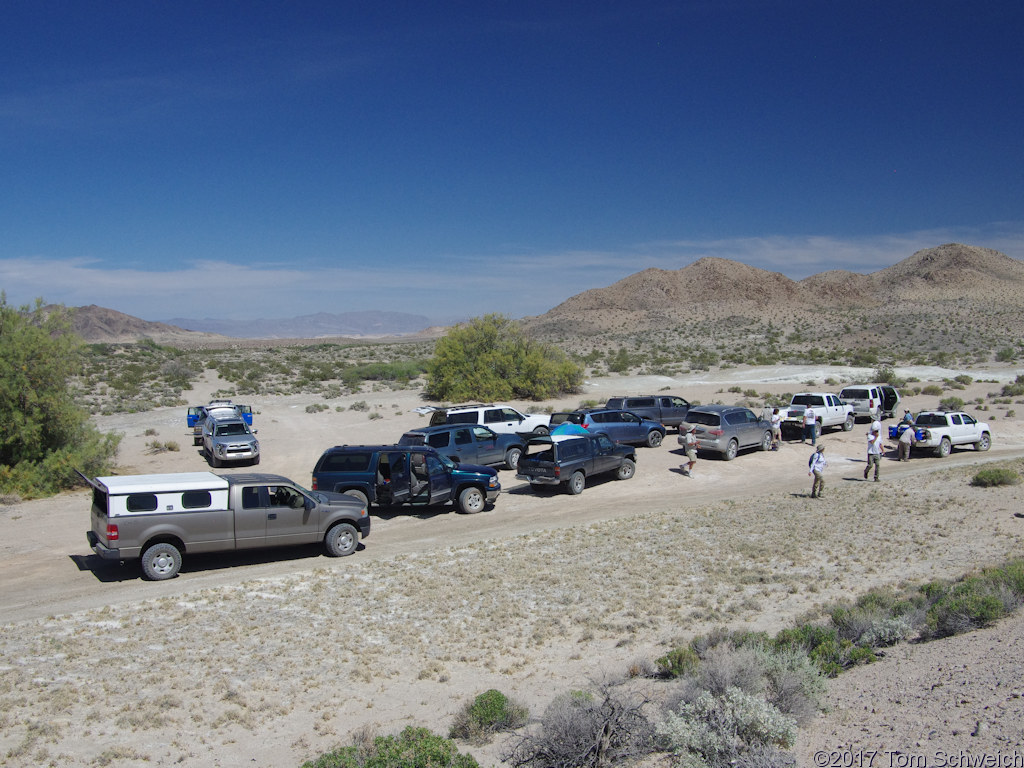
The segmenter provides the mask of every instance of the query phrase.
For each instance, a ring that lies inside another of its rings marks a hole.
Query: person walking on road
[[[809,460],[809,476],[813,477],[811,493],[811,498],[823,498],[825,484],[823,473],[828,464],[824,454],[825,449],[825,445],[818,445]]]
[[[874,481],[879,482],[880,465],[883,441],[881,435],[881,429],[880,422],[875,421],[867,435],[867,463],[863,475],[865,480],[867,480],[873,465],[874,469]]]
[[[680,467],[683,474],[688,477],[692,476],[691,472],[697,461],[697,440],[695,435],[696,429],[696,425],[685,422],[679,426],[680,433],[677,441],[683,446],[688,462]]]

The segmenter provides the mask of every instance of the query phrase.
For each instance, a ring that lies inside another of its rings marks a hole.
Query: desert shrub
[[[875,657],[871,649],[855,646],[851,640],[840,638],[837,628],[811,624],[806,624],[793,628],[780,631],[773,640],[775,649],[790,648],[802,648],[823,673],[831,678],[837,675],[844,669],[855,664],[874,661]]]
[[[145,430],[144,433],[145,436],[154,436],[158,434],[157,430],[154,428],[150,427]]]
[[[165,452],[176,452],[180,451],[180,445],[175,441],[169,441],[163,442],[156,440],[147,442],[147,446],[149,452],[155,454]]]
[[[1016,360],[1017,355],[1015,349],[1011,347],[1003,347],[998,350],[995,355],[995,360],[999,362],[1012,362]]]
[[[716,696],[723,695],[729,688],[737,688],[752,695],[763,695],[767,684],[762,671],[757,651],[752,645],[736,647],[731,641],[711,648],[703,655],[695,674],[696,681],[700,688]]]
[[[361,412],[369,410],[369,404],[365,401],[356,401],[349,406],[349,410]]]
[[[926,616],[927,624],[923,634],[927,637],[944,637],[986,626],[1015,610],[1024,602],[1024,560],[1012,560],[999,567],[987,568],[950,585],[935,581],[921,588],[933,602]]]
[[[426,394],[434,399],[462,401],[477,399],[486,400],[524,399],[543,400],[564,393],[578,392],[582,380],[583,370],[559,348],[527,338],[518,323],[503,315],[489,314],[455,327],[435,343],[434,356],[427,364]]]
[[[78,468],[87,473],[104,474],[110,469],[121,438],[102,434],[88,421],[88,413],[80,407],[70,388],[70,378],[82,360],[83,342],[72,332],[67,311],[63,309],[45,309],[40,299],[34,309],[9,307],[4,293],[0,292],[0,425],[0,491],[16,493],[27,499],[72,487],[81,481],[74,470]]]
[[[928,396],[941,396],[944,391],[941,386],[933,384],[932,384],[921,387],[920,394]]]
[[[987,468],[981,470],[975,474],[971,481],[971,486],[984,487],[989,487],[1020,484],[1021,478],[1017,472],[1008,468]]]
[[[965,401],[961,398],[953,396],[941,399],[939,405],[940,409],[951,410],[962,410],[965,405]]]
[[[676,647],[655,661],[661,675],[670,678],[680,677],[692,673],[699,663],[699,657],[693,647]]]
[[[749,694],[737,688],[730,688],[717,696],[705,691],[692,703],[683,703],[677,712],[670,712],[657,727],[657,733],[664,739],[680,765],[726,766],[739,763],[750,753],[763,755],[765,749],[788,749],[793,745],[796,734],[796,719],[783,714],[763,698]]]
[[[804,651],[794,648],[772,648],[767,645],[760,644],[756,647],[759,665],[766,680],[765,699],[782,713],[792,717],[799,723],[807,723],[821,710],[827,688],[824,675]]]
[[[328,410],[329,406],[323,403],[315,403],[305,406],[305,413],[318,413],[323,411]]]
[[[376,411],[374,411],[368,414],[368,419],[373,420],[383,419],[383,415]]]
[[[376,737],[370,745],[360,744],[342,747],[303,764],[302,768],[477,768],[479,764],[471,755],[459,753],[453,741],[432,733],[428,729],[409,726],[396,736]]]
[[[455,716],[455,720],[449,731],[449,737],[462,739],[475,743],[486,743],[495,732],[523,726],[528,718],[528,711],[526,707],[512,701],[497,689],[491,689],[481,694],[465,704]]]
[[[1011,384],[1004,385],[1001,390],[1001,395],[1004,397],[1019,397],[1024,395],[1024,375],[1018,375],[1013,383]]]
[[[502,756],[502,760],[518,767],[533,768],[579,768],[617,765],[650,753],[655,747],[655,728],[643,711],[647,700],[605,685],[597,696],[575,691],[560,695],[544,710],[539,729],[521,734],[512,741]]]

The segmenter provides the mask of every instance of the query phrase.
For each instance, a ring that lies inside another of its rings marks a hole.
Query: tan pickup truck
[[[91,529],[86,534],[90,546],[103,560],[140,560],[143,576],[154,581],[177,576],[185,553],[206,553],[323,542],[329,556],[347,556],[357,549],[360,536],[365,539],[370,533],[370,521],[365,503],[348,495],[308,490],[282,476],[259,473],[220,475],[208,472],[114,476],[84,478],[92,487]]]

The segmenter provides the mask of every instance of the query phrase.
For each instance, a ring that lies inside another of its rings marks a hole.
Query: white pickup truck
[[[954,446],[971,445],[978,451],[987,451],[991,445],[991,432],[988,423],[976,421],[972,416],[960,411],[923,411],[918,414],[913,424],[916,441],[911,449],[932,449],[938,457],[947,457]],[[904,430],[910,427],[906,423],[902,423],[889,427],[889,438],[897,441]]]
[[[835,393],[798,393],[793,396],[790,405],[781,412],[783,431],[802,431],[805,411],[809,404],[816,416],[816,436],[820,436],[824,427],[840,427],[845,431],[852,431],[855,420],[853,406],[843,403]]]

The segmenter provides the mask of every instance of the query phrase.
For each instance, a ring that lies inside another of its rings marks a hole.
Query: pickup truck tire
[[[842,427],[843,431],[848,432],[852,431],[855,423],[855,419],[853,414],[849,414],[846,419],[843,423]]]
[[[367,495],[363,492],[359,490],[355,489],[351,489],[343,491],[343,495],[347,495],[358,500],[364,505],[368,505],[368,500]]]
[[[659,446],[662,444],[664,437],[663,433],[659,430],[653,429],[648,433],[646,443],[648,447],[654,448]]]
[[[505,465],[507,469],[514,470],[517,468],[518,462],[522,452],[520,448],[510,448],[505,455]]]
[[[989,450],[991,443],[991,439],[989,433],[985,432],[986,433],[982,433],[981,437],[978,442],[975,443],[975,449],[978,451],[985,451]]]
[[[951,443],[948,437],[943,437],[941,440],[939,445],[936,450],[936,455],[939,457],[944,458],[949,456],[951,452]]]
[[[540,425],[535,427],[532,434],[540,436],[548,435],[550,431],[548,426]]]
[[[328,530],[324,540],[324,544],[328,555],[332,557],[341,557],[350,555],[357,549],[358,541],[358,533],[355,527],[348,523],[337,523]]]
[[[155,581],[170,579],[179,573],[182,562],[181,552],[172,544],[165,542],[160,542],[149,546],[143,551],[140,560],[142,571],[145,578]]]
[[[771,450],[772,442],[771,430],[765,432],[760,443],[759,447],[761,451],[767,451]]]
[[[729,461],[735,459],[738,453],[738,441],[735,439],[731,439],[723,455],[724,460]]]
[[[570,477],[566,484],[566,488],[569,494],[574,495],[579,495],[584,490],[586,481],[584,473],[576,470]]]
[[[458,507],[461,512],[465,514],[475,514],[483,511],[486,505],[486,498],[483,492],[479,488],[473,487],[468,487],[461,491],[458,498]]]
[[[619,480],[626,480],[632,478],[635,473],[635,463],[629,459],[624,459],[617,472],[615,477]]]

